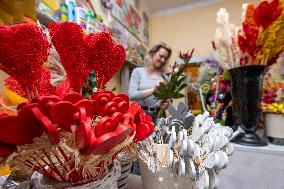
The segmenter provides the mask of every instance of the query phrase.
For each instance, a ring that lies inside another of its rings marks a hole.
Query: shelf
[[[132,31],[126,26],[124,25],[126,24],[124,24],[117,18],[113,15],[111,14],[113,19],[116,21],[125,29],[133,36],[138,40],[143,47],[147,49],[148,47],[148,45],[144,43],[145,42],[141,40],[137,35],[138,34],[136,34]]]
[[[58,22],[57,20],[48,14],[43,11],[39,9],[36,9],[37,17],[37,18],[41,24],[45,26],[46,27],[48,27],[48,24],[52,22]]]

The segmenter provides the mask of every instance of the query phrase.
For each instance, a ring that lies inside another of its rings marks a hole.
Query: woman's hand
[[[164,83],[162,84],[167,85],[168,83],[168,81],[164,80],[162,80],[158,82],[155,86],[153,90],[153,93],[159,91],[160,87],[160,83]]]
[[[166,110],[170,104],[170,101],[162,101],[160,107],[162,109]]]

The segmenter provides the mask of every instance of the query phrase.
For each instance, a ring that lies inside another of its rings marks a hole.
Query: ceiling
[[[213,3],[219,2],[222,0],[144,0],[144,1],[149,9],[150,14],[152,15],[156,15],[166,12],[168,13],[172,11],[176,12],[179,9],[183,9],[183,10],[187,8],[188,9],[196,8],[197,7],[202,6]]]

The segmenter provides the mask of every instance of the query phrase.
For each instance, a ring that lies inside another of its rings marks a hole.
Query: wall
[[[246,2],[253,2],[253,0],[227,0],[215,4],[211,4],[207,6],[181,12],[160,16],[155,16],[151,17],[150,28],[150,33],[151,45],[161,41],[167,42],[166,43],[173,48],[173,54],[172,61],[177,57],[178,51],[183,50],[185,51],[189,49],[195,48],[194,56],[205,56],[213,54],[213,51],[211,46],[211,42],[214,38],[214,36],[216,25],[216,14],[221,7],[226,8],[230,15],[230,21],[238,26],[240,23],[240,18],[242,10],[242,4]]]

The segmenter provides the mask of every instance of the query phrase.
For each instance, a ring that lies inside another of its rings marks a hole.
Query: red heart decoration
[[[134,141],[139,141],[143,140],[149,136],[151,135],[154,130],[154,124],[153,124],[151,116],[147,115],[142,109],[138,111],[134,118],[134,122],[136,125],[136,134],[134,138]]]
[[[116,44],[111,38],[109,34],[103,32],[95,34],[91,34],[86,37],[86,41],[88,52],[88,60],[93,63],[97,81],[98,88],[100,89],[104,88],[105,84],[110,80],[117,71],[119,71],[124,64],[126,56],[124,48],[120,45]],[[93,50],[96,49],[96,51]]]
[[[33,143],[33,139],[36,137],[40,137],[43,133],[43,129],[41,125],[38,122],[38,121],[32,112],[29,108],[23,108],[18,111],[18,115],[16,116],[4,116],[0,118],[0,141],[11,144],[20,145]]]
[[[115,102],[118,104],[118,108],[121,113],[126,113],[128,111],[129,105],[129,98],[126,94],[122,93],[119,94],[115,96],[117,97],[115,97],[111,100]]]
[[[132,128],[128,125],[121,125],[113,132],[109,132],[96,139],[93,145],[93,152],[94,154],[103,155],[107,153],[112,149],[119,144],[125,139],[126,139],[129,134],[132,130]]]
[[[92,120],[89,118],[87,118],[87,120],[80,122],[80,123],[75,129],[75,141],[76,145],[79,149],[83,149],[85,147],[89,146],[91,143],[91,136],[93,132],[91,125],[92,125]]]
[[[125,101],[123,101],[118,104],[118,108],[121,113],[126,113],[127,112],[129,107],[129,103]]]
[[[39,98],[38,107],[43,114],[49,118],[50,118],[50,110],[52,105],[56,102],[60,101],[60,98],[54,95],[50,95],[52,96],[43,96]]]
[[[79,108],[75,106],[71,103],[66,101],[59,101],[61,102],[54,103],[51,108],[50,113],[51,117],[53,122],[59,126],[57,127],[59,127],[66,131],[71,132],[71,126],[75,123],[79,121],[74,115],[79,111]]]
[[[114,131],[117,127],[117,125],[115,125],[113,121],[109,116],[106,116],[102,118],[97,124],[95,128],[95,136],[98,137],[99,137],[107,133]]]
[[[14,145],[9,144],[1,142],[0,143],[0,157],[6,157],[13,153],[13,152],[17,150],[16,146]]]
[[[69,22],[65,22],[63,23],[53,23],[49,24],[49,31],[52,38],[52,41],[60,57],[60,59],[67,73],[67,76],[70,81],[70,85],[72,90],[76,92],[80,92],[83,84],[90,73],[93,66],[89,64],[87,57],[88,53],[86,47],[85,41],[85,37],[82,28],[78,24]]]
[[[3,117],[8,116],[8,114],[6,113],[2,113],[1,115],[0,113],[0,118]]]
[[[86,116],[90,118],[94,118],[93,117],[95,113],[95,106],[91,100],[84,99],[79,101],[75,104],[75,106],[80,107],[84,107],[84,108],[86,112]]]
[[[24,86],[30,90],[35,86],[38,86],[39,81],[41,77],[43,70],[43,64],[47,59],[50,46],[46,37],[43,33],[40,28],[34,25],[30,24],[19,24],[11,26],[0,26],[0,69],[7,73],[19,82],[23,86]]]
[[[96,114],[100,116],[105,116],[104,106],[109,102],[111,101],[111,95],[109,94],[103,93],[99,93],[101,94],[98,94],[94,96],[93,95],[91,99],[95,101],[94,102],[96,109]]]
[[[123,114],[119,112],[115,112],[111,117],[107,116],[103,117],[97,124],[95,128],[95,136],[98,137],[99,137],[107,133],[115,131],[119,124],[122,120],[123,116]]]
[[[89,155],[93,153],[93,146],[95,143],[95,142],[97,139],[95,136],[94,132],[91,132],[91,138],[89,144],[84,147],[83,148],[81,151],[81,153],[85,155]]]
[[[42,114],[40,110],[36,107],[35,107],[31,109],[34,114],[37,118],[38,120],[45,129],[46,132],[49,137],[54,144],[58,144],[60,141],[56,127],[55,127],[47,117]]]
[[[62,100],[65,101],[66,101],[70,102],[74,104],[81,100],[83,100],[83,97],[78,93],[74,92],[72,93],[68,93],[68,94],[64,96]]]
[[[104,106],[103,111],[104,112],[103,115],[107,115],[110,116],[114,113],[118,111],[119,108],[117,103],[112,101],[110,102],[109,102]]]

